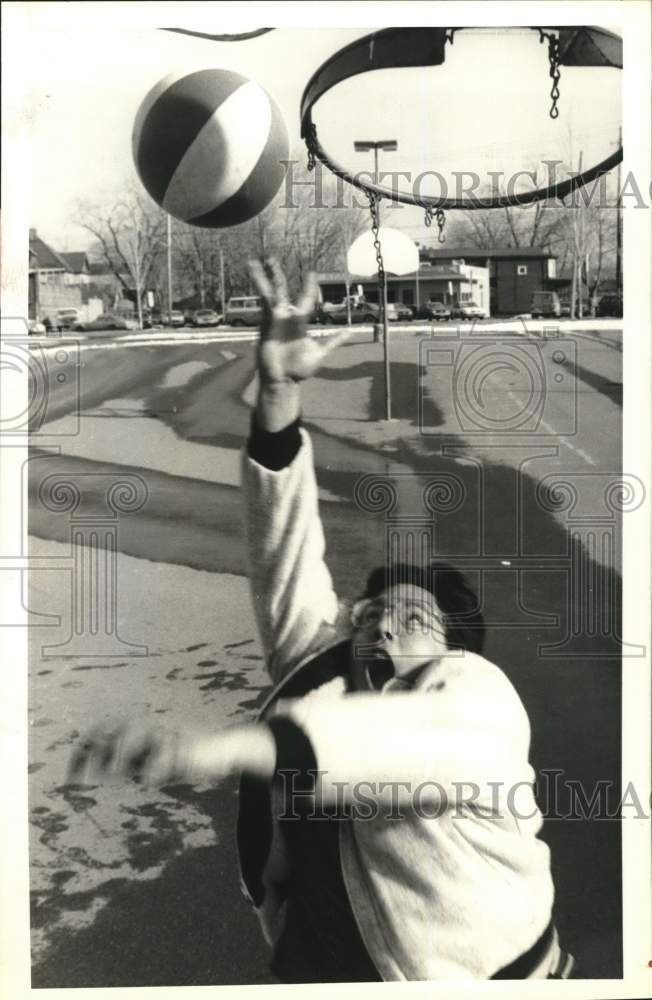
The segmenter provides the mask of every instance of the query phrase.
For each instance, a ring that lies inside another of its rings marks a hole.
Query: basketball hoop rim
[[[454,210],[497,209],[514,206],[524,206],[545,200],[562,200],[575,190],[592,182],[615,167],[623,158],[623,145],[600,162],[561,182],[527,192],[484,198],[473,196],[452,199],[421,196],[384,187],[361,179],[338,163],[320,144],[311,111],[319,99],[336,85],[356,75],[380,69],[440,65],[444,64],[446,42],[452,43],[454,34],[465,29],[445,27],[420,28],[390,28],[359,38],[329,57],[311,77],[303,92],[300,107],[301,135],[309,151],[337,176],[368,194],[391,201],[414,205],[427,210]],[[557,32],[560,46],[559,65],[586,66],[603,66],[622,69],[622,38],[602,28],[587,26],[566,26],[548,27],[528,26],[533,31],[538,31],[542,42],[542,32]],[[612,57],[603,56],[604,62],[580,61],[570,50],[570,44],[581,30],[590,32],[607,42],[612,47]]]

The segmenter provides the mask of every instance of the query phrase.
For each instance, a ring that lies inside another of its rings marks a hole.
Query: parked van
[[[553,291],[536,291],[533,293],[530,311],[533,318],[542,317],[559,317],[561,314],[561,305],[559,297],[557,293]]]
[[[258,326],[262,319],[262,303],[260,297],[256,296],[245,296],[243,297],[233,297],[228,300],[224,318],[225,324],[233,326]]]

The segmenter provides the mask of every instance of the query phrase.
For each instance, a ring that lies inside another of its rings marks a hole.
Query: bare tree
[[[222,299],[221,278],[226,242],[223,230],[202,228],[175,221],[172,228],[173,270],[177,285],[183,297],[190,294],[200,307],[217,304]]]
[[[355,238],[371,225],[367,210],[354,205],[342,203],[335,178],[330,176],[322,177],[319,186],[313,186],[310,182],[313,176],[305,167],[294,171],[295,184],[290,204],[278,208],[272,235],[272,243],[288,274],[291,291],[298,292],[308,271],[346,270],[346,251]]]
[[[542,202],[538,202],[533,205],[521,206],[516,204],[506,206],[501,209],[478,209],[461,212],[461,235],[481,249],[495,249],[501,247],[546,247],[564,231],[563,222],[563,207]],[[480,193],[480,197],[496,194],[496,190],[488,190]]]
[[[103,260],[128,295],[134,292],[139,324],[142,329],[144,292],[152,285],[156,270],[160,266],[166,247],[166,217],[164,212],[153,204],[150,199],[134,185],[127,185],[124,193],[109,204],[83,202],[78,205],[77,214],[78,224],[94,236],[97,242],[97,248]]]
[[[480,249],[488,250],[503,246],[515,245],[510,237],[505,217],[499,212],[491,210],[480,209],[476,210],[460,212],[457,220],[459,236],[462,242],[469,242]],[[450,232],[452,228],[447,223],[447,228]]]
[[[609,194],[615,183],[607,177],[601,190],[596,185],[575,194],[564,215],[564,228],[568,250],[567,255],[572,281],[571,312],[582,316],[585,299],[593,314],[602,281],[615,270],[615,260],[617,217],[616,194]]]
[[[593,207],[589,220],[590,232],[585,261],[585,277],[589,301],[592,307],[600,291],[601,282],[606,274],[615,269],[616,232],[617,224],[616,211],[621,211],[620,207],[612,211]]]

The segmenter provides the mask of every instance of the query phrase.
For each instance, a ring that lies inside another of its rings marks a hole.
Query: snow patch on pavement
[[[98,407],[81,411],[81,416],[95,415],[123,417],[146,412],[145,400],[136,398],[116,398],[103,403]]]
[[[172,367],[167,371],[161,384],[162,388],[176,388],[187,385],[195,376],[214,367],[205,361],[188,361]]]

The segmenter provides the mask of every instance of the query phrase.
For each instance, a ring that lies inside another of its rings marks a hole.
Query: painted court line
[[[545,420],[541,419],[540,424],[552,435],[557,437],[560,444],[564,445],[569,448],[577,454],[589,464],[595,467],[596,463],[586,451],[578,446],[572,444],[562,436],[560,436],[556,430],[548,424]]]
[[[585,450],[565,439],[565,437],[559,433],[559,431],[542,418],[539,422],[546,432],[557,439],[561,445],[565,446],[577,454],[588,464],[595,466],[596,462],[592,458]],[[511,389],[508,389],[508,394],[515,402],[520,403],[519,399]]]

